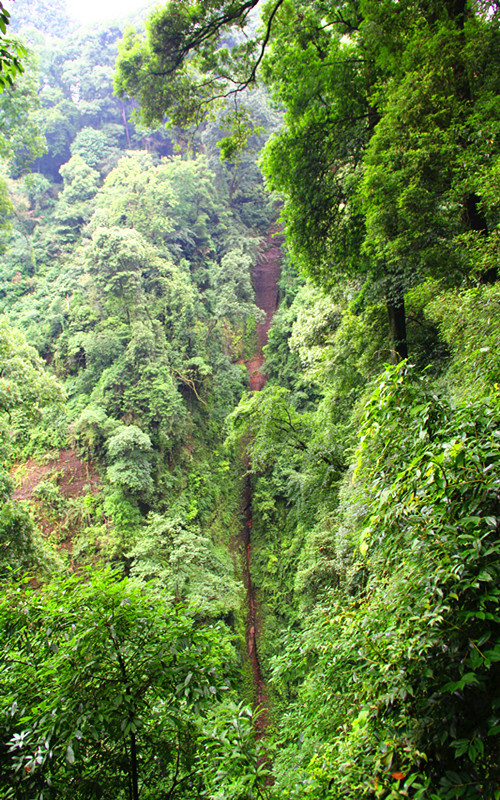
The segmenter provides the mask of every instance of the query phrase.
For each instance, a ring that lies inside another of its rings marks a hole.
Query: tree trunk
[[[130,751],[131,773],[132,795],[132,800],[139,800],[138,780],[137,757],[137,751],[135,733],[131,731],[130,736]]]
[[[479,198],[475,193],[471,193],[464,199],[463,216],[463,222],[468,229],[475,231],[486,237],[489,235],[488,226],[486,218],[479,208]],[[498,277],[497,267],[493,264],[486,272],[481,275],[480,280],[481,283],[490,284],[495,283]]]
[[[397,363],[402,360],[408,357],[405,309],[404,296],[397,300],[387,300],[387,307],[389,323],[389,327],[393,348],[392,353],[393,363]]]
[[[477,232],[487,237],[489,233],[486,217],[479,208],[480,199],[476,193],[472,192],[463,198],[462,222],[467,229]],[[466,107],[473,104],[473,96],[468,73],[464,62],[459,58],[454,64],[453,69],[456,85],[456,91],[459,99]],[[449,12],[460,32],[459,41],[463,50],[466,46],[464,34],[464,28],[467,15],[467,0],[448,0]],[[497,268],[493,266],[480,277],[481,283],[494,283],[498,278]],[[462,139],[461,144],[465,150],[470,146],[467,140]]]

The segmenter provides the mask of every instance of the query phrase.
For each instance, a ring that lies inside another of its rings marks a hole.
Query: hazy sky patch
[[[73,18],[82,23],[88,23],[118,18],[126,15],[147,5],[147,0],[66,0],[67,9],[69,13]]]

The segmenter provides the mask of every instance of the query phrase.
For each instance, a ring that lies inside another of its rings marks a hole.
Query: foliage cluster
[[[44,586],[42,593],[21,584],[7,584],[2,595],[2,681],[5,699],[2,708],[2,747],[0,782],[5,798],[56,798],[70,786],[75,798],[106,797],[128,798],[168,796],[199,797],[212,767],[212,781],[221,782],[216,773],[217,761],[206,764],[205,747],[212,746],[222,753],[230,748],[220,740],[221,721],[238,720],[238,710],[223,700],[229,689],[228,678],[234,670],[234,652],[223,626],[200,625],[190,611],[166,603],[158,604],[143,587],[113,572],[95,570]]]
[[[1,261],[1,312],[23,335],[2,322],[0,329],[1,482],[0,569],[6,588],[0,610],[6,657],[2,663],[0,782],[7,799],[62,796],[132,798],[388,798],[498,800],[500,789],[499,444],[498,125],[498,11],[497,4],[403,0],[266,2],[260,35],[252,13],[258,2],[173,2],[152,14],[145,37],[120,28],[73,31],[51,43],[38,35],[41,87],[36,108],[34,64],[0,106],[13,123],[11,145],[2,146],[10,198],[1,205],[12,226]],[[90,560],[94,568],[30,588],[7,568],[53,568],[22,505],[13,502],[7,460],[42,454],[66,438],[101,470],[103,491],[68,505],[52,481],[38,484],[37,502],[53,514],[81,520],[72,551],[73,567]],[[267,386],[250,394],[244,360],[255,353],[258,310],[251,280],[261,241],[276,219],[277,205],[258,175],[257,153],[272,132],[262,160],[269,186],[285,192],[285,220],[292,257],[283,263],[278,311],[266,346]],[[244,593],[237,567],[243,474],[251,486],[249,561],[258,607],[257,657],[268,684],[271,724],[264,743],[255,740],[255,719],[241,699],[245,620]],[[130,117],[131,101],[111,95],[113,65],[119,48],[119,93],[139,95],[148,125],[171,113],[170,131],[146,130]],[[284,127],[254,84],[258,66],[284,114]],[[234,113],[214,106],[211,119],[201,119],[213,93],[236,97]],[[99,558],[114,562],[117,573],[99,573]],[[38,157],[32,175],[24,175],[27,153]],[[295,276],[298,261],[316,285]],[[36,129],[45,135],[48,153],[41,155]],[[198,130],[175,127],[196,120]]]

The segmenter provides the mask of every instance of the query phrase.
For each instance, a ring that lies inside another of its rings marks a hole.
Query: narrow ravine
[[[253,279],[257,306],[265,312],[265,319],[257,324],[257,347],[254,356],[245,363],[249,373],[251,391],[259,391],[264,387],[266,379],[264,364],[263,348],[268,341],[268,333],[274,313],[278,306],[278,283],[280,275],[283,239],[276,226],[269,231],[265,239],[254,270]],[[268,724],[266,685],[262,673],[259,658],[260,611],[256,593],[251,576],[252,554],[252,527],[253,523],[251,478],[248,473],[245,479],[244,500],[244,520],[241,541],[243,553],[243,561],[244,579],[247,595],[246,641],[248,658],[251,664],[256,703],[261,709],[256,725],[258,735],[263,735]]]
[[[251,537],[252,527],[252,493],[250,476],[248,474],[245,479],[245,489],[244,496],[245,504],[242,542],[244,550],[244,579],[247,595],[246,641],[247,647],[247,654],[252,670],[252,677],[256,704],[261,710],[256,725],[258,734],[262,734],[265,730],[268,721],[267,714],[267,698],[265,682],[262,675],[258,651],[259,629],[259,609],[255,589],[252,582],[251,573],[252,541]]]

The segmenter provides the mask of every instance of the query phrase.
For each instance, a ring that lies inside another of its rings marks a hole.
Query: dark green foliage
[[[5,8],[3,4],[0,4],[0,30],[2,35],[0,37],[0,67],[1,65],[0,89],[1,93],[7,88],[12,87],[15,79],[24,72],[24,66],[23,59],[27,56],[27,52],[25,48],[19,41],[6,37],[7,26],[10,24],[10,12]]]
[[[329,534],[330,590],[323,583],[322,598],[298,642],[291,640],[285,655],[276,658],[275,678],[278,688],[298,678],[307,664],[307,679],[298,690],[298,705],[285,735],[288,742],[302,730],[303,747],[299,757],[306,777],[314,777],[310,796],[357,797],[377,791],[379,796],[395,796],[394,772],[416,797],[495,797],[498,761],[496,723],[498,672],[498,532],[498,396],[479,404],[464,403],[456,409],[434,395],[424,380],[401,367],[385,373],[368,402],[361,431],[353,487],[347,493],[333,539]],[[286,751],[280,769],[288,769]],[[465,796],[460,789],[463,783],[470,787]],[[323,743],[314,757],[318,740]]]

